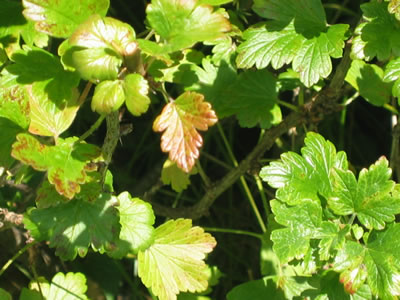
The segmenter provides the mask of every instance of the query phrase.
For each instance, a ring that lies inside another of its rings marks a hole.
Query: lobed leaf
[[[369,170],[364,169],[360,172],[358,182],[353,173],[349,171],[334,169],[333,176],[334,191],[332,197],[328,197],[328,203],[330,207],[336,214],[343,215],[356,214],[360,222],[369,229],[383,229],[386,223],[394,221],[396,214],[400,213],[400,196],[399,191],[400,186],[396,186],[394,182],[389,179],[391,175],[391,170],[388,166],[388,161],[382,157],[374,164],[370,166]]]
[[[366,22],[360,24],[356,29],[357,36],[353,39],[352,48],[352,53],[355,58],[359,59],[372,60],[375,56],[380,61],[389,59],[392,55],[397,56],[400,54],[400,33],[398,29],[399,22],[393,15],[388,12],[388,2],[378,2],[374,1],[360,5]]]
[[[35,22],[35,27],[37,30],[58,38],[68,38],[78,26],[86,20],[90,16],[94,14],[105,16],[108,10],[109,4],[109,0],[29,0],[23,0],[24,9],[23,14],[27,19]]]
[[[315,133],[309,132],[305,140],[305,147],[301,148],[302,156],[292,152],[288,152],[281,155],[281,161],[273,162],[270,165],[263,167],[260,173],[261,178],[266,181],[273,187],[278,189],[276,196],[279,200],[286,202],[290,205],[300,204],[303,199],[312,199],[319,202],[319,194],[327,198],[332,193],[332,186],[330,178],[330,172],[333,167],[346,170],[347,166],[346,156],[344,152],[337,152],[334,146],[331,142],[327,141],[321,136]]]
[[[231,26],[224,14],[218,11],[214,11],[211,6],[202,4],[197,0],[180,1],[158,0],[152,0],[151,4],[146,7],[147,19],[150,25],[167,43],[163,50],[167,52],[172,52],[190,47],[197,42],[213,40],[223,37],[225,32],[231,31]]]
[[[161,113],[155,120],[153,124],[153,131],[164,131],[161,140],[161,149],[165,152],[169,152],[169,159],[177,163],[178,167],[187,173],[191,171],[199,154],[198,148],[202,146],[203,141],[201,136],[197,130],[206,130],[217,122],[217,118],[209,103],[204,101],[204,96],[194,92],[185,92],[174,101],[166,105]]]
[[[94,250],[102,253],[110,248],[112,243],[118,238],[120,230],[118,211],[114,206],[116,205],[116,199],[107,194],[100,194],[94,201],[90,202],[80,199],[74,199],[64,204],[60,204],[54,207],[38,209],[31,209],[28,213],[24,215],[24,222],[25,226],[31,233],[34,238],[39,241],[47,240],[50,242],[49,246],[56,249],[55,253],[64,260],[73,260],[78,255],[83,258],[86,254],[90,245]]]
[[[400,59],[397,58],[390,61],[389,62],[386,66],[383,78],[384,83],[385,82],[390,82],[394,81],[392,89],[392,92],[393,96],[397,97],[399,102],[400,94]]]
[[[138,198],[132,198],[128,192],[124,192],[117,196],[119,203],[117,207],[119,212],[121,228],[119,238],[116,242],[111,245],[111,249],[106,252],[114,258],[121,258],[128,253],[132,253],[137,254],[139,250],[144,250],[150,246],[153,242],[154,234],[154,229],[152,225],[154,224],[155,218],[151,205]]]
[[[294,70],[300,74],[300,80],[305,86],[309,87],[318,82],[320,78],[325,78],[333,71],[330,57],[337,58],[342,57],[342,50],[344,46],[345,34],[349,26],[342,23],[327,27],[324,10],[320,0],[306,0],[300,1],[290,0],[286,1],[272,0],[260,0],[255,2],[253,8],[257,13],[266,18],[273,19],[266,23],[246,30],[243,35],[245,41],[238,47],[237,66],[243,68],[249,68],[254,65],[260,70],[271,64],[274,69],[279,69],[284,65],[292,62]],[[298,11],[303,11],[299,15]]]
[[[205,290],[208,284],[207,280],[208,276],[205,271],[207,267],[203,260],[206,254],[212,251],[216,244],[215,239],[209,234],[204,232],[202,228],[196,226],[192,228],[192,221],[187,219],[178,219],[169,221],[156,228],[154,235],[154,241],[152,245],[144,251],[139,251],[138,255],[139,267],[139,276],[146,287],[151,288],[153,293],[161,300],[177,300],[176,295],[180,292],[200,292]]]
[[[71,300],[78,299],[85,300],[90,299],[84,294],[87,290],[86,279],[85,275],[81,273],[75,273],[69,272],[66,274],[59,272],[52,279],[51,283],[49,283],[43,279],[38,282],[34,279],[30,284],[30,289],[35,291],[40,292],[39,297],[41,296],[45,299],[54,299]],[[26,298],[26,300],[33,299],[31,298]]]
[[[48,171],[48,181],[54,185],[59,194],[71,199],[80,191],[80,185],[86,182],[87,172],[93,171],[93,167],[90,164],[91,161],[99,159],[101,152],[99,148],[93,145],[82,143],[77,143],[78,138],[74,137],[63,139],[59,138],[56,146],[51,146],[43,144],[36,138],[28,134],[21,133],[17,135],[17,140],[13,145],[11,155],[15,158],[39,171]]]
[[[190,183],[190,179],[189,178],[192,174],[196,173],[196,168],[193,168],[190,174],[188,174],[181,170],[175,163],[168,159],[167,159],[164,164],[161,173],[161,179],[164,184],[170,184],[173,190],[179,193],[186,189]]]
[[[399,258],[400,252],[399,244],[400,224],[392,224],[382,231],[372,231],[367,243],[364,245],[351,241],[347,241],[345,246],[338,253],[334,262],[334,269],[341,273],[341,280],[345,286],[345,288],[348,292],[353,293],[367,280],[369,286],[373,295],[375,295],[381,299],[396,299],[400,292],[399,276],[400,266]]]

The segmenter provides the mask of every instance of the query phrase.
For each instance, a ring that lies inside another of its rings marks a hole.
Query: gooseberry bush
[[[224,299],[232,300],[283,299],[397,299],[400,295],[400,224],[396,222],[400,211],[400,185],[393,181],[400,176],[398,111],[400,90],[400,2],[396,0],[344,1],[300,0],[159,0],[126,2],[102,0],[0,0],[0,225],[2,253],[0,257],[0,299],[130,299],[191,300]]]

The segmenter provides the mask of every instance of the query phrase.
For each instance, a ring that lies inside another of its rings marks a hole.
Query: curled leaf
[[[211,104],[205,101],[203,95],[193,92],[185,92],[174,101],[166,105],[161,113],[154,122],[152,130],[160,132],[165,131],[162,136],[161,141],[161,149],[165,152],[169,152],[169,159],[177,163],[178,167],[189,173],[195,164],[195,160],[199,157],[199,149],[203,143],[203,139],[197,130],[207,131],[208,127],[214,125],[218,120],[216,114],[211,108]]]

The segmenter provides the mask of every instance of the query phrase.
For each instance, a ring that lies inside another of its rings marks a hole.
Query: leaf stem
[[[254,212],[258,221],[262,231],[266,233],[267,229],[266,226],[262,218],[257,206],[246,181],[243,175],[240,176],[240,181],[245,191],[247,197]],[[239,165],[233,153],[229,143],[223,131],[222,126],[218,123],[217,122],[217,126],[224,143],[230,157],[235,167],[236,169]]]
[[[260,178],[259,175],[254,175],[255,180],[257,185],[258,191],[259,189],[260,197],[261,197],[265,212],[267,219],[267,221],[270,214],[270,212],[268,202],[264,188],[264,187]]]
[[[206,187],[206,188],[211,186],[211,181],[207,175],[205,173],[201,165],[199,160],[196,160],[196,167]]]
[[[106,117],[106,115],[100,115],[99,117],[93,125],[83,134],[81,136],[78,141],[79,142],[83,141],[84,140],[91,135],[95,131],[99,128],[103,121]]]
[[[221,228],[209,227],[202,227],[205,231],[216,232],[228,233],[241,235],[245,235],[257,238],[261,240],[263,239],[263,235],[247,231],[234,229]]]
[[[27,244],[22,248],[11,258],[6,262],[0,270],[0,278],[3,274],[14,261],[25,252],[30,248],[36,244],[38,242],[34,241],[28,244]]]
[[[293,111],[297,111],[295,112],[299,111],[298,107],[294,105],[284,101],[278,99],[278,104],[286,107]]]
[[[80,105],[84,104],[83,103],[86,99],[93,84],[92,82],[88,81],[84,89],[80,95],[78,100],[78,104]]]

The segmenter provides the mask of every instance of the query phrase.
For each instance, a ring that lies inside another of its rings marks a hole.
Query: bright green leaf
[[[342,49],[344,45],[345,34],[350,26],[343,24],[336,24],[327,28],[325,14],[321,2],[317,0],[296,1],[292,0],[285,1],[273,0],[256,1],[253,8],[259,15],[273,20],[262,25],[246,30],[243,35],[245,42],[238,47],[237,65],[242,68],[249,68],[254,65],[260,70],[271,64],[274,69],[279,69],[285,64],[293,63],[293,69],[300,74],[300,81],[309,87],[318,82],[320,78],[326,78],[332,71],[331,57],[338,58],[342,56]]]
[[[217,5],[222,5],[228,3],[233,2],[233,0],[198,0],[198,4],[204,4],[216,6]]]
[[[324,221],[318,231],[314,236],[314,238],[321,239],[318,246],[319,248],[320,260],[327,260],[336,254],[336,250],[340,249],[343,245],[345,241],[346,237],[350,230],[350,226],[348,225],[342,228],[336,223]]]
[[[197,0],[180,1],[158,0],[152,0],[151,4],[146,7],[147,19],[150,25],[167,43],[164,51],[171,52],[190,47],[197,42],[213,40],[223,37],[225,32],[230,30],[231,26],[224,14],[218,11],[214,12],[212,7],[207,5],[199,4]]]
[[[149,86],[147,81],[142,75],[138,74],[130,74],[126,76],[123,82],[123,87],[125,92],[126,98],[126,105],[129,111],[135,116],[139,116],[147,111],[150,104],[150,100],[148,96],[149,90]]]
[[[394,81],[392,91],[393,96],[397,97],[399,102],[400,96],[400,59],[398,58],[390,61],[386,66],[383,78],[384,83],[385,82],[390,82]]]
[[[389,2],[388,7],[388,9],[389,13],[394,14],[397,19],[400,20],[400,4],[399,0],[384,0],[388,2]]]
[[[177,300],[176,295],[180,292],[198,292],[203,291],[208,287],[207,274],[204,272],[207,267],[203,260],[206,254],[212,251],[216,244],[215,239],[209,234],[204,232],[202,228],[196,226],[192,228],[192,221],[187,219],[179,219],[169,221],[156,228],[154,235],[154,241],[152,245],[144,251],[139,251],[138,257],[139,265],[139,275],[143,283],[161,300]]]
[[[82,143],[77,143],[78,138],[75,137],[64,139],[59,138],[56,146],[50,146],[42,143],[33,136],[26,134],[18,134],[17,141],[13,144],[12,155],[15,158],[39,171],[47,171],[49,182],[55,185],[56,190],[67,198],[72,199],[76,193],[79,193],[81,184],[85,183],[87,173],[94,170],[89,163],[94,160],[99,158],[101,153],[99,148],[93,145]]]
[[[23,0],[24,9],[23,13],[26,18],[35,22],[35,26],[37,30],[48,34],[55,37],[66,38],[70,36],[76,28],[90,16],[94,14],[98,14],[105,16],[108,10],[109,4],[109,0],[30,0]]]
[[[111,81],[107,80],[102,82],[96,86],[92,100],[91,105],[92,110],[100,114],[108,114],[114,111],[118,110],[125,100],[125,96],[122,81],[118,80]]]
[[[129,56],[131,51],[137,49],[137,44],[135,41],[135,32],[131,26],[118,20],[108,17],[103,18],[98,15],[93,15],[85,22],[79,26],[68,40],[68,45],[64,44],[61,50],[62,59],[65,64],[77,70],[83,79],[92,81],[113,80],[117,79],[120,68],[123,62],[124,56]]]
[[[52,299],[67,300],[86,300],[88,299],[85,293],[87,289],[86,278],[84,274],[80,273],[74,273],[70,272],[64,275],[63,273],[59,272],[52,279],[51,284],[44,280],[39,281],[39,285],[36,280],[31,281],[30,285],[30,289],[35,291],[40,292],[43,297],[48,300]]]
[[[356,214],[360,222],[369,229],[383,229],[386,223],[394,221],[395,215],[400,213],[400,196],[399,192],[400,186],[396,186],[394,182],[390,180],[391,170],[388,166],[388,161],[382,157],[368,169],[361,170],[358,181],[356,179],[353,172],[335,169],[333,172],[334,184],[334,192],[332,196],[328,198],[328,203],[330,207],[336,214],[345,215]]]
[[[161,179],[164,184],[170,184],[173,190],[179,193],[186,189],[190,183],[190,178],[189,180],[190,175],[196,173],[196,168],[192,169],[191,173],[190,174],[184,173],[181,169],[177,167],[176,163],[172,162],[171,160],[167,159],[164,164],[161,173]]]
[[[396,296],[400,295],[400,286],[399,282],[400,270],[400,262],[399,258],[400,252],[400,224],[393,224],[383,231],[372,231],[367,244],[363,245],[352,241],[348,241],[343,249],[340,250],[334,261],[334,270],[341,272],[341,278],[347,291],[354,292],[366,280],[373,294],[384,300],[389,299],[396,299]]]
[[[49,247],[56,248],[55,253],[64,260],[73,260],[78,255],[84,258],[90,245],[93,250],[103,252],[111,247],[111,244],[119,237],[120,228],[118,212],[115,206],[117,203],[116,199],[107,194],[100,194],[95,201],[91,202],[79,199],[72,200],[64,204],[60,204],[54,207],[30,210],[24,217],[24,222],[25,226],[31,233],[34,238],[39,241],[48,240],[50,241]]]
[[[352,55],[358,59],[372,60],[375,56],[380,60],[386,60],[393,55],[397,57],[400,53],[400,39],[399,22],[395,17],[388,12],[388,2],[383,2],[374,1],[360,5],[363,12],[363,16],[366,21],[360,24],[356,29],[357,36],[353,39],[352,50]]]
[[[117,209],[119,210],[121,229],[119,239],[112,247],[113,251],[107,251],[111,256],[120,258],[124,256],[129,252],[137,254],[139,250],[146,250],[153,241],[154,229],[152,225],[154,224],[155,218],[153,211],[150,204],[145,202],[138,198],[132,198],[128,192],[123,192],[117,197],[119,202]]]
[[[377,106],[382,106],[390,101],[392,85],[384,82],[383,74],[383,70],[379,66],[372,64],[368,64],[361,60],[353,60],[350,68],[346,76],[345,80],[353,86],[360,94],[363,97],[370,103]]]
[[[305,139],[305,147],[301,148],[302,156],[292,152],[288,152],[281,155],[281,160],[273,162],[269,165],[262,168],[260,175],[264,181],[266,181],[273,187],[278,189],[276,196],[279,200],[286,202],[291,205],[301,203],[303,199],[312,199],[319,201],[318,193],[326,197],[330,196],[332,189],[330,178],[331,169],[334,167],[347,170],[347,161],[345,152],[336,152],[334,145],[330,142],[325,140],[321,135],[311,132],[310,131]]]
[[[300,259],[306,254],[310,247],[310,239],[316,235],[317,229],[321,226],[322,218],[322,210],[320,204],[310,201],[305,200],[299,205],[292,207],[288,207],[283,203],[276,200],[271,200],[271,208],[275,216],[276,221],[288,228],[278,229],[274,230],[271,234],[271,240],[274,242],[273,249],[282,264],[287,263],[295,258]]]

